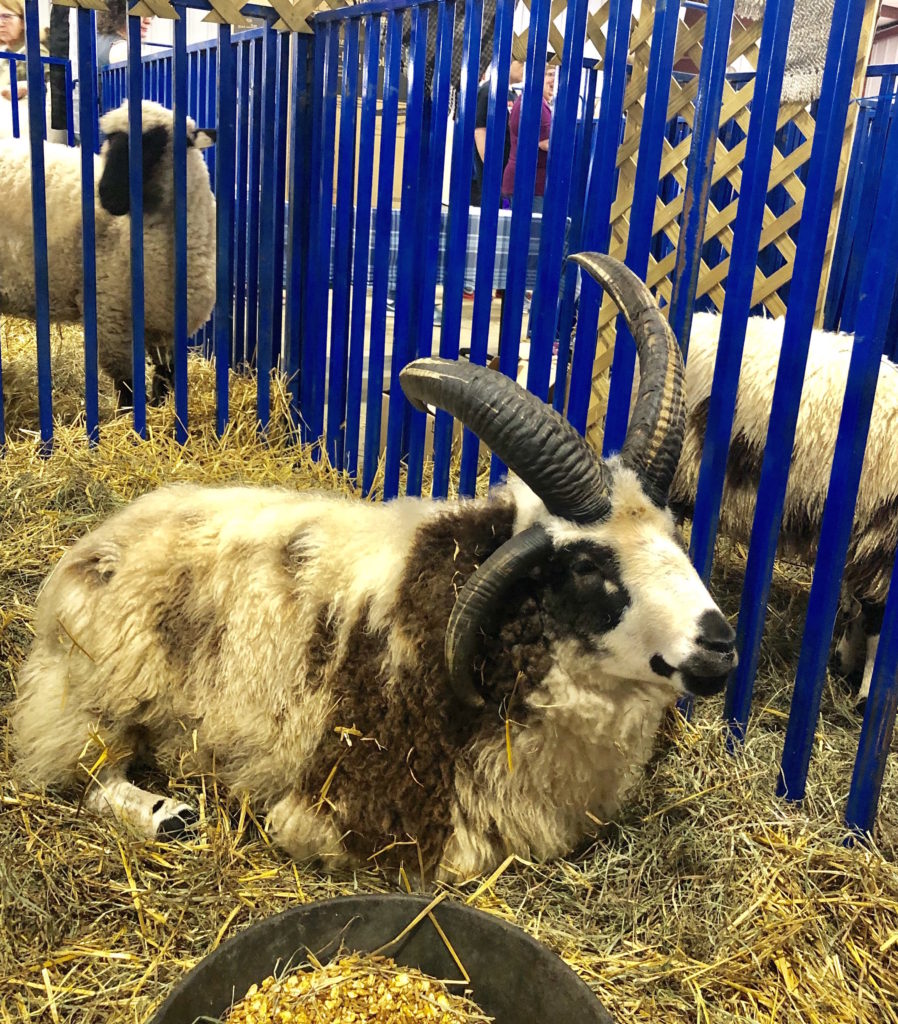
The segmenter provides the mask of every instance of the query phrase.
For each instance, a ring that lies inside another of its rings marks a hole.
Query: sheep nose
[[[726,619],[718,609],[706,610],[699,618],[698,627],[697,645],[707,651],[722,655],[731,655],[735,653],[735,632]]]

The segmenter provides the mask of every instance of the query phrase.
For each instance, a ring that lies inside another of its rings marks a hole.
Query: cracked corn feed
[[[444,984],[413,969],[398,966],[392,959],[375,956],[346,955],[338,958],[325,966],[314,966],[277,977],[271,976],[251,987],[244,998],[235,1004],[226,1019],[228,1024],[416,1024],[421,1021],[439,1024],[488,1024],[491,1020],[468,999],[449,993]]]

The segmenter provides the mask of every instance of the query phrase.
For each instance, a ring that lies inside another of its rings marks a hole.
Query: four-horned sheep
[[[95,201],[98,355],[100,367],[113,379],[120,402],[129,405],[133,394],[128,103],[104,115],[99,123],[107,138],[95,165]],[[174,322],[174,248],[173,113],[160,105],[148,101],[142,102],[145,339],[146,351],[155,368],[152,390],[153,402],[161,402],[171,387]],[[81,150],[47,142],[44,147],[47,209],[52,211],[48,227],[50,316],[58,320],[81,320],[83,311]],[[4,198],[4,221],[0,239],[0,312],[23,316],[35,315],[35,295],[30,154],[29,140],[0,141],[0,184]],[[191,119],[187,119],[187,331],[190,336],[209,319],[215,300],[215,202],[201,150],[215,141],[213,132],[198,130]]]
[[[880,368],[843,585],[843,607],[850,612],[848,627],[837,647],[838,666],[847,673],[863,670],[859,699],[867,698],[898,534],[898,462],[894,440],[898,417],[898,367],[884,358]],[[854,337],[816,330],[812,334],[799,411],[779,544],[781,554],[814,565]],[[785,320],[751,317],[748,322],[721,510],[720,531],[728,537],[747,543],[750,538]],[[686,368],[686,429],[681,457],[670,489],[670,506],[679,515],[691,516],[695,501],[719,336],[720,316],[703,313],[694,316]]]
[[[34,648],[20,673],[12,720],[17,772],[32,783],[59,787],[84,782],[92,742],[106,748],[105,766],[88,781],[86,805],[152,836],[182,831],[194,816],[188,805],[141,790],[125,778],[137,753],[151,754],[162,767],[197,765],[267,812],[272,838],[293,857],[337,862],[396,856],[446,879],[489,871],[510,853],[545,860],[572,850],[591,831],[590,816],[611,819],[641,777],[665,712],[681,694],[718,694],[736,662],[734,633],[686,557],[666,501],[684,430],[683,367],[677,343],[644,284],[607,255],[583,254],[575,258],[615,297],[637,341],[643,385],[621,455],[604,462],[562,417],[500,373],[462,361],[420,359],[402,370],[401,385],[418,410],[431,403],[460,419],[509,465],[516,477],[486,498],[438,502],[408,498],[380,504],[269,488],[180,486],[158,490],[135,501],[66,551],[37,601]]]

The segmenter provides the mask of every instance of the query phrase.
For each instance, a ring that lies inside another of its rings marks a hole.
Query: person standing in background
[[[490,85],[490,80],[488,76],[478,88],[475,118],[473,168],[470,205],[479,207],[481,203],[483,166],[483,159],[485,154]],[[507,94],[508,113],[512,110],[517,94],[512,87],[521,83],[523,79],[524,65],[522,61],[512,60],[509,72],[509,88]],[[502,168],[504,168],[508,160],[510,151],[510,139],[508,118],[506,115],[505,128],[505,142]]]
[[[25,137],[28,133],[27,81],[26,61],[13,62],[0,58],[0,138],[12,136],[12,103],[18,103],[20,135]],[[25,41],[24,0],[0,0],[0,52],[25,53]],[[48,50],[42,38],[41,45],[41,54],[48,57]]]
[[[532,212],[542,212],[545,189],[547,158],[552,114],[550,103],[554,95],[556,72],[555,67],[547,67],[543,84],[539,142]],[[509,127],[511,143],[509,156],[502,179],[502,197],[510,203],[514,192],[520,126],[523,96],[519,96],[514,102],[509,119]]]
[[[490,85],[490,80],[488,75],[478,88],[475,118],[473,164],[470,206],[480,208],[482,193],[483,162],[486,146]],[[509,114],[517,95],[512,86],[519,85],[523,79],[524,65],[522,61],[512,60],[509,71],[509,88],[507,94],[508,109],[505,120],[505,134],[503,160],[503,169],[508,159],[510,150]],[[476,248],[467,253],[464,286],[464,298],[473,299],[476,277]]]
[[[127,61],[128,16],[126,0],[107,0],[108,12],[98,11],[96,18],[97,40],[97,67],[101,68],[108,65]],[[151,23],[150,17],[140,17],[140,35],[142,44],[145,40]]]

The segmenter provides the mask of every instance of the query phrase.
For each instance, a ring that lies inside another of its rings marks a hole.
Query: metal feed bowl
[[[153,1017],[149,1024],[191,1024],[199,1018],[217,1020],[254,984],[292,962],[301,961],[308,949],[324,963],[340,949],[362,953],[373,951],[396,938],[431,901],[423,896],[370,895],[337,898],[297,907],[264,920],[232,938],[205,959],[178,984]],[[457,903],[443,902],[432,911],[471,978],[471,998],[500,1024],[615,1024],[592,992],[562,960],[520,929],[496,917]],[[433,925],[425,917],[407,936],[384,951],[402,966],[415,967],[434,978],[458,978],[458,969]]]

